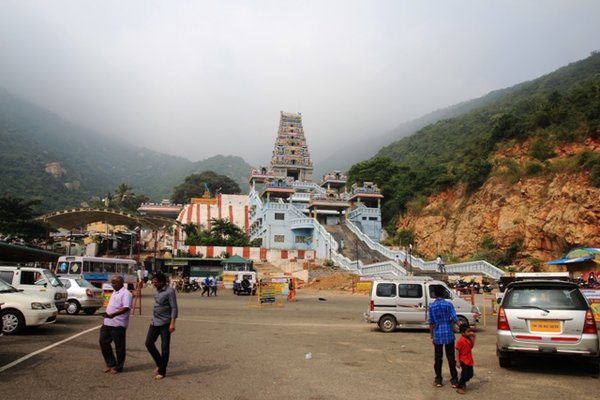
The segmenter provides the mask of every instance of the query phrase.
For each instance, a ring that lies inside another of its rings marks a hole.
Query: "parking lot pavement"
[[[368,296],[324,291],[316,292],[301,290],[295,302],[256,307],[255,298],[233,295],[228,291],[220,291],[218,297],[202,297],[197,293],[179,294],[180,317],[171,344],[171,360],[166,380],[152,381],[153,364],[144,346],[144,341],[152,307],[152,289],[143,293],[142,315],[133,315],[127,337],[127,357],[124,373],[116,375],[102,374],[102,359],[98,346],[98,331],[94,330],[52,348],[0,373],[0,392],[3,398],[70,399],[155,399],[313,399],[369,399],[392,398],[433,399],[459,396],[447,385],[442,388],[433,388],[433,349],[426,331],[379,332],[374,324],[366,324],[361,317],[368,306]],[[600,381],[588,374],[581,363],[569,361],[528,360],[509,370],[499,368],[495,354],[494,326],[479,328],[477,345],[474,350],[475,375],[468,387],[468,394],[493,400],[515,395],[523,399],[561,398],[596,399]],[[84,315],[70,316],[61,314],[56,324],[29,331],[19,336],[0,337],[0,367],[24,355],[99,325],[101,317]]]

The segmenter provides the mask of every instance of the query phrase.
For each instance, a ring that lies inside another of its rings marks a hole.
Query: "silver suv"
[[[598,373],[600,358],[598,330],[589,303],[574,283],[560,281],[523,281],[511,283],[507,286],[498,312],[497,327],[497,354],[500,366],[504,368],[510,367],[512,359],[518,354],[585,357],[594,371]]]

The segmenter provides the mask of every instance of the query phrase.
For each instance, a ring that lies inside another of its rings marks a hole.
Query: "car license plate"
[[[543,332],[556,333],[560,332],[561,326],[560,321],[554,320],[530,320],[530,332]]]

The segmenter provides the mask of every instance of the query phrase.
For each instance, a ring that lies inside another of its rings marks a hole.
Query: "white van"
[[[364,316],[368,323],[377,323],[382,332],[392,332],[397,328],[414,328],[425,329],[429,327],[428,320],[428,312],[429,306],[435,299],[434,286],[443,286],[445,290],[443,298],[453,304],[457,315],[462,324],[474,326],[479,322],[480,313],[477,307],[466,301],[450,290],[444,282],[425,278],[404,278],[406,279],[378,280],[373,281],[369,310]]]
[[[59,311],[64,309],[67,298],[67,291],[58,278],[49,269],[33,267],[17,266],[0,266],[0,278],[12,286],[18,289],[22,289],[25,293],[32,294],[43,297],[54,303],[56,307]]]

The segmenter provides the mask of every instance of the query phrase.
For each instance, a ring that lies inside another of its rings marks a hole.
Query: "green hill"
[[[143,193],[155,201],[170,197],[175,186],[183,181],[186,176],[194,172],[210,170],[229,177],[238,183],[244,191],[248,186],[248,178],[251,166],[239,157],[217,155],[208,159],[193,163],[186,159],[164,154],[128,144],[71,124],[51,112],[22,100],[0,89],[0,162],[3,177],[0,181],[0,195],[10,195],[27,199],[37,198],[42,200],[42,212],[75,206],[106,195],[122,183],[128,184],[137,193]]]
[[[383,213],[389,230],[393,230],[393,222],[397,214],[406,212],[410,203],[417,203],[427,195],[464,182],[471,191],[477,189],[488,177],[494,166],[490,156],[499,149],[517,142],[531,141],[531,167],[527,173],[541,173],[551,168],[546,162],[554,156],[552,150],[563,143],[581,142],[587,138],[598,136],[600,125],[600,54],[596,52],[585,59],[574,63],[534,80],[492,93],[484,103],[461,115],[438,121],[421,129],[415,134],[384,147],[371,159],[354,165],[350,170],[349,177],[351,181],[367,180],[369,176],[381,186],[384,194]],[[598,153],[586,152],[572,163],[578,168],[585,168],[592,172],[590,182],[600,184],[600,158]]]

